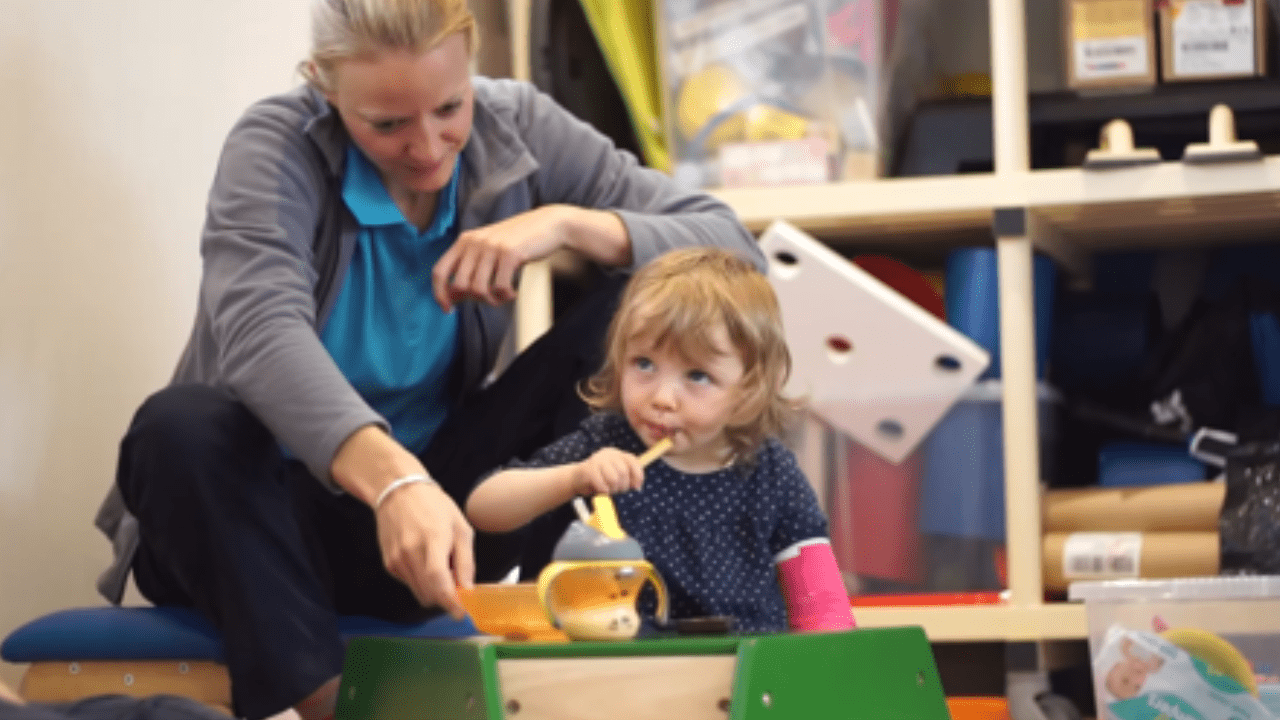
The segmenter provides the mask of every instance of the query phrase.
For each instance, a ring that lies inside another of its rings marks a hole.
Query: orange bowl
[[[478,584],[471,590],[459,588],[459,597],[475,625],[481,632],[511,641],[556,642],[568,642],[568,637],[551,625],[538,599],[536,587],[533,583],[501,583],[497,584]]]
[[[945,698],[952,720],[1010,720],[1006,698],[987,696],[954,696]]]

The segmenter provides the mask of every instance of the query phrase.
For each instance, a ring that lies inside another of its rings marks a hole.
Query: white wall
[[[167,380],[191,321],[199,269],[197,242],[205,197],[223,137],[245,106],[257,98],[296,85],[295,65],[306,49],[308,0],[3,0],[0,15],[0,636],[41,613],[69,606],[100,603],[92,584],[109,557],[109,543],[92,528],[92,515],[112,479],[118,441],[137,403]],[[14,685],[20,668],[0,666],[0,679]]]

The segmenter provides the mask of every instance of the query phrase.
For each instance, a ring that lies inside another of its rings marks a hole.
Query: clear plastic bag
[[[692,186],[779,185],[874,177],[882,169],[881,82],[885,22],[882,0],[658,0],[661,61],[676,179]]]
[[[1227,453],[1226,478],[1227,487],[1219,524],[1221,540],[1221,574],[1280,574],[1280,441],[1246,443]]]

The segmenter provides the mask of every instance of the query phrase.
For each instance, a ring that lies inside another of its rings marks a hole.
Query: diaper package
[[[1111,625],[1100,648],[1093,660],[1093,672],[1101,720],[1277,720],[1258,697],[1259,689],[1249,662],[1231,643],[1208,631],[1190,628],[1173,628],[1158,634]]]

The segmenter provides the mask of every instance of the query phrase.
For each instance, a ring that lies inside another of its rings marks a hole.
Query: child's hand
[[[574,492],[579,495],[614,494],[641,489],[644,478],[644,469],[636,455],[615,448],[607,447],[597,451],[590,457],[578,463],[575,468],[573,480]]]

